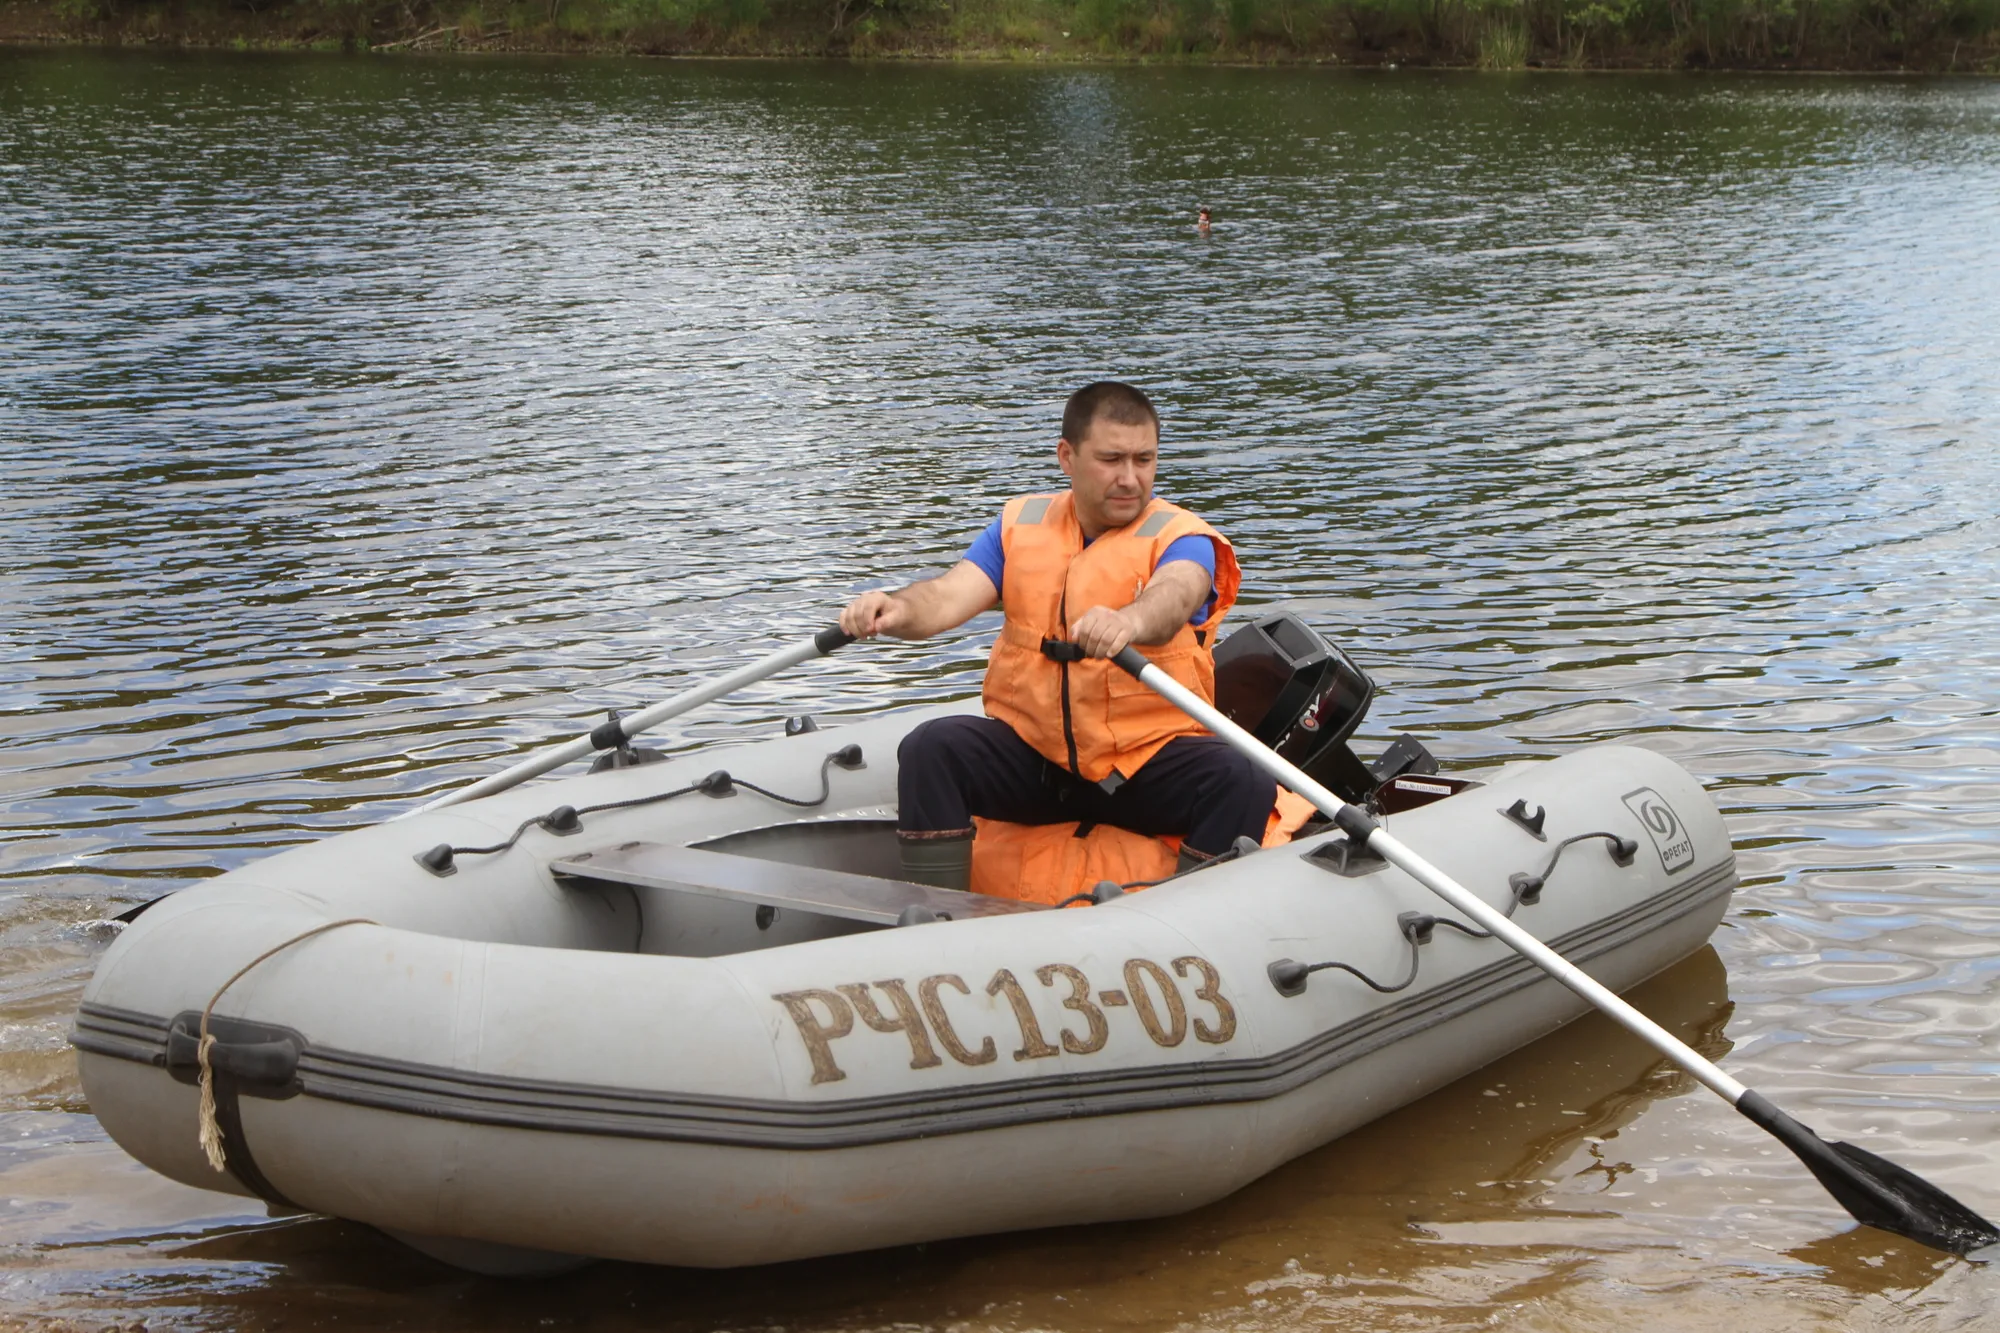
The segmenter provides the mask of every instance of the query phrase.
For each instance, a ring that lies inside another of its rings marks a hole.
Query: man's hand
[[[1120,610],[1099,606],[1088,610],[1071,625],[1072,638],[1088,656],[1098,658],[1112,657],[1133,642],[1141,627],[1129,610]]]
[[[839,622],[841,630],[857,639],[865,640],[884,633],[894,634],[908,619],[908,607],[891,594],[879,591],[869,591],[854,598],[842,612]]]

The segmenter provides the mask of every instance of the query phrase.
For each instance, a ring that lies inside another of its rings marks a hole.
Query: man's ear
[[[1074,446],[1064,437],[1058,439],[1057,458],[1063,473],[1067,476],[1074,477],[1073,466],[1075,455]]]

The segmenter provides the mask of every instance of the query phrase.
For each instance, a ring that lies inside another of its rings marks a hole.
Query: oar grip
[[[1149,660],[1134,647],[1129,645],[1111,657],[1111,661],[1136,679],[1140,677],[1146,666],[1150,665]]]
[[[848,634],[837,625],[833,625],[814,633],[813,642],[820,655],[825,655],[856,641],[854,636]]]

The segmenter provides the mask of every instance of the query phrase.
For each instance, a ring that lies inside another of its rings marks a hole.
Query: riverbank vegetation
[[[944,57],[1074,61],[1111,59],[1584,68],[1899,69],[2000,72],[2000,0],[0,0],[0,40],[391,50],[611,51],[670,54]]]

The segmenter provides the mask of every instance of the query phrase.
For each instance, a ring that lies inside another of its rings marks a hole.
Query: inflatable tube
[[[544,1271],[575,1255],[696,1266],[740,1266],[983,1232],[1163,1215],[1199,1206],[1570,1021],[1584,1005],[1498,941],[1406,916],[1449,917],[1430,893],[1329,830],[1237,857],[1142,892],[1060,910],[897,883],[893,826],[895,744],[928,710],[532,786],[294,848],[162,900],[111,945],[86,991],[73,1036],[91,1109],[118,1143],[147,1166],[181,1182],[371,1223],[452,1262],[488,1271]],[[1418,806],[1385,816],[1395,835],[1616,990],[1630,987],[1704,944],[1736,884],[1733,853],[1716,809],[1688,773],[1648,751],[1607,745],[1466,780],[1398,779]],[[210,1062],[224,1170],[211,1168],[198,1139],[200,1015],[212,1002]],[[1300,985],[1286,962],[1337,963]]]

